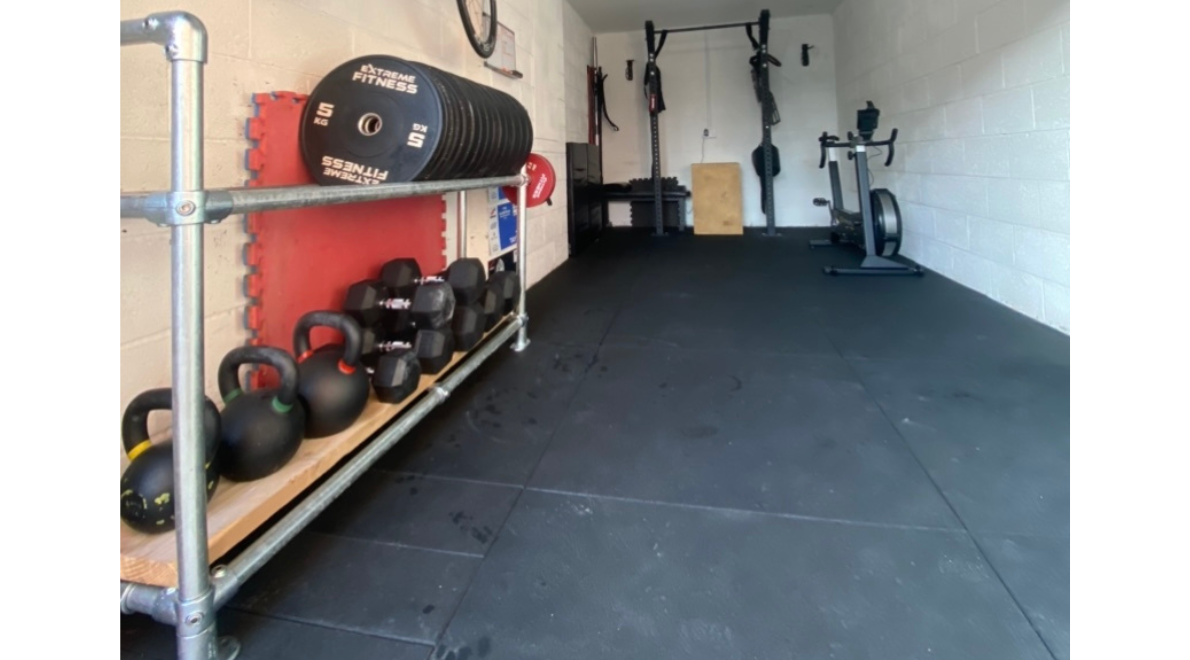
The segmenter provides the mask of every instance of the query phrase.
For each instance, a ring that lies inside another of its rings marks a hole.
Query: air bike
[[[872,147],[887,147],[886,168],[893,162],[897,129],[893,128],[890,139],[883,141],[872,140],[877,127],[880,111],[869,101],[866,108],[857,111],[857,136],[848,131],[846,142],[824,132],[820,138],[820,169],[829,161],[832,201],[821,198],[814,199],[815,206],[830,206],[831,232],[829,240],[810,240],[811,248],[848,244],[864,249],[865,255],[861,265],[855,268],[825,267],[824,272],[831,275],[924,275],[924,270],[920,266],[903,264],[890,259],[898,254],[903,236],[903,227],[899,208],[895,196],[889,190],[882,188],[871,190],[867,150]],[[836,149],[848,149],[847,158],[855,161],[860,211],[845,210]]]

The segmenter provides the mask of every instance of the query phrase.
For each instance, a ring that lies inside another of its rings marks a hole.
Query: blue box
[[[517,223],[515,206],[511,201],[506,199],[502,190],[497,189],[495,202],[491,209],[489,217],[489,233],[490,249],[492,254],[497,254],[509,249],[517,244]]]

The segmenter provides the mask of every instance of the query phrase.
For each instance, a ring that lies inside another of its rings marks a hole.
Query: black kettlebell
[[[347,315],[329,311],[317,311],[308,313],[299,319],[294,331],[294,349],[298,364],[298,397],[305,409],[305,437],[320,438],[338,433],[350,427],[361,415],[367,403],[370,383],[368,374],[361,364],[362,332],[358,323]],[[332,328],[343,334],[344,344],[327,346],[317,351],[311,351],[310,330],[320,326]]]
[[[120,513],[123,520],[132,528],[143,533],[158,533],[175,529],[174,484],[172,440],[155,444],[151,442],[148,429],[148,418],[152,411],[172,410],[172,391],[169,387],[144,391],[132,400],[125,411],[122,422],[122,436],[124,448],[130,462],[121,479]],[[214,460],[220,435],[220,415],[214,403],[204,397],[203,418],[203,441],[205,452],[206,489],[208,501],[218,484],[219,476]]]
[[[287,353],[277,348],[249,346],[234,349],[223,358],[218,371],[218,385],[225,404],[222,416],[222,430],[219,451],[219,470],[222,475],[235,481],[252,481],[276,473],[296,454],[301,444],[304,425],[304,412],[297,400],[297,365]],[[246,364],[268,365],[277,370],[280,378],[280,387],[247,392],[243,390],[238,373],[239,367]]]

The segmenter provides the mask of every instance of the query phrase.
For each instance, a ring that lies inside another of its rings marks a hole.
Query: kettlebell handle
[[[217,379],[220,393],[226,404],[243,393],[238,371],[240,367],[246,364],[259,364],[273,367],[279,373],[280,385],[272,403],[274,410],[282,414],[287,413],[296,404],[298,375],[296,363],[289,354],[277,348],[261,346],[244,346],[232,350],[223,359],[219,367]]]
[[[172,410],[172,388],[159,388],[142,392],[131,401],[125,411],[122,421],[122,438],[125,451],[131,462],[151,445],[148,424],[150,412]],[[220,417],[217,407],[209,398],[204,397],[203,416],[203,426],[205,455],[208,459],[213,456],[218,445],[220,432]]]
[[[314,311],[303,315],[296,324],[293,337],[295,354],[299,362],[303,361],[311,351],[310,331],[315,327],[328,327],[339,331],[343,336],[344,350],[340,368],[346,373],[350,373],[359,366],[362,355],[362,331],[358,322],[346,314],[330,311]]]

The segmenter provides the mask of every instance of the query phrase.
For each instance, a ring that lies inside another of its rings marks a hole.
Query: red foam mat
[[[317,208],[296,209],[249,214],[246,221],[249,240],[244,256],[249,269],[244,288],[250,300],[245,321],[252,335],[250,344],[275,346],[292,352],[292,333],[298,319],[307,312],[319,309],[340,310],[347,287],[356,281],[377,276],[382,263],[397,257],[416,257],[424,273],[434,273],[445,269],[445,202],[441,195]],[[248,153],[248,169],[254,174],[249,186],[314,184],[302,161],[298,140],[300,121],[307,96],[294,93],[278,92],[254,96],[256,115],[248,121],[248,137],[255,143]],[[271,385],[276,375],[267,369],[254,371],[251,380],[254,387]],[[312,346],[338,340],[338,333],[321,327],[314,332]]]

